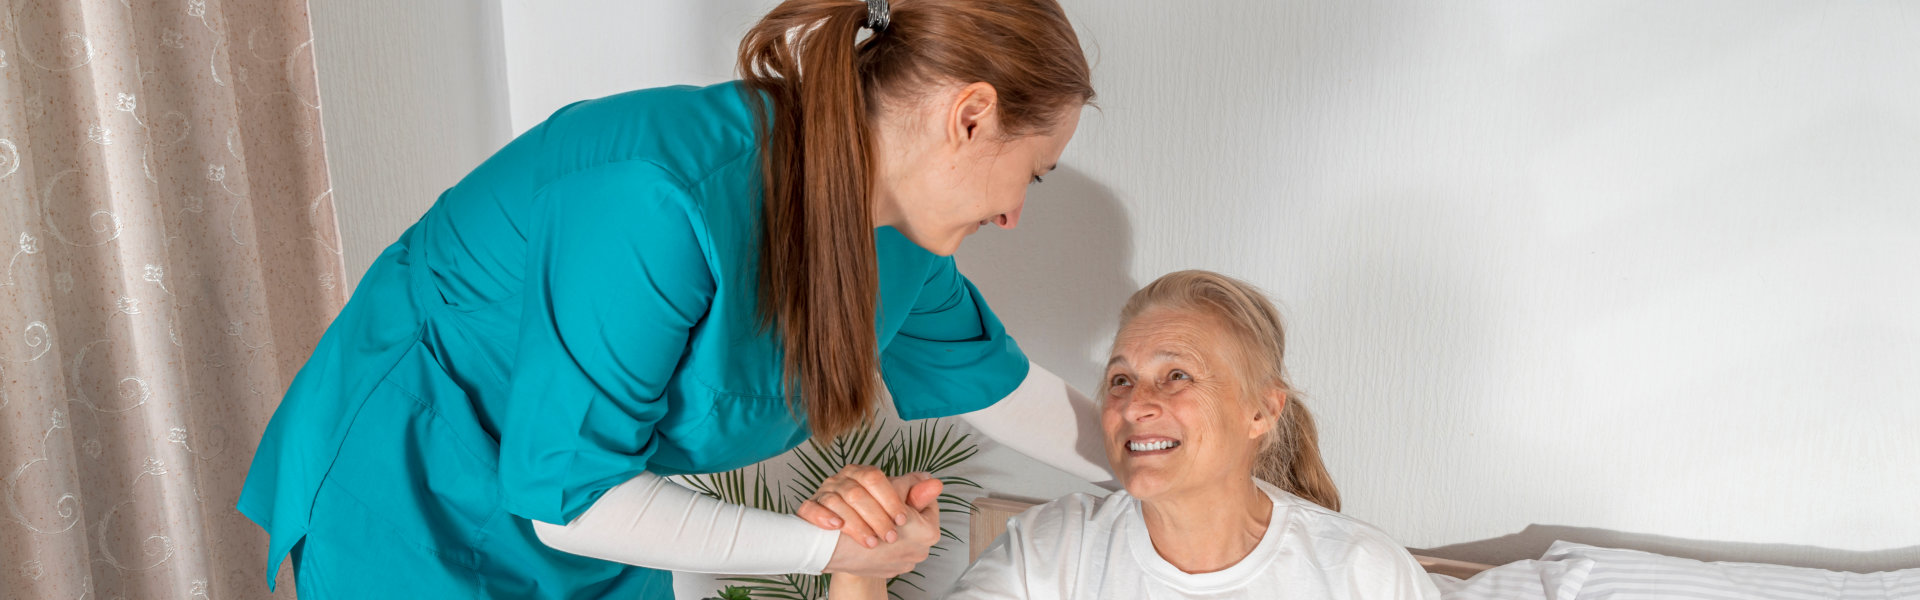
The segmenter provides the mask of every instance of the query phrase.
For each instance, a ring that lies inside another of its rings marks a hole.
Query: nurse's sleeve
[[[900,418],[910,420],[950,416],[974,411],[990,406],[1016,389],[1027,375],[1028,360],[974,286],[958,270],[951,257],[938,257],[930,263],[923,288],[899,331],[881,354],[881,372]]]
[[[1056,375],[1029,362],[971,282],[959,272],[952,257],[941,257],[929,264],[927,280],[900,331],[882,355],[882,373],[902,420],[959,415],[980,433],[1031,458],[1110,489],[1116,489],[1105,455],[1098,405]]]
[[[962,415],[962,419],[980,433],[1024,455],[1111,491],[1121,487],[1113,477],[1106,453],[1104,430],[1100,420],[1101,408],[1096,402],[1038,364],[1030,364],[1024,382],[1005,398],[989,407]]]
[[[571,521],[607,490],[645,471],[655,448],[654,429],[667,407],[661,396],[684,351],[691,328],[705,316],[714,294],[714,282],[682,190],[655,166],[628,161],[573,174],[546,185],[535,200],[528,231],[522,320],[507,412],[498,421],[503,502],[509,513],[558,525]]]

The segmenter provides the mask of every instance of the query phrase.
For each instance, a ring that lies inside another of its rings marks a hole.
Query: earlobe
[[[1287,395],[1285,391],[1270,392],[1265,398],[1269,404],[1270,412],[1264,414],[1255,413],[1252,431],[1252,437],[1256,438],[1265,435],[1277,426],[1279,419],[1287,405],[1286,399]]]

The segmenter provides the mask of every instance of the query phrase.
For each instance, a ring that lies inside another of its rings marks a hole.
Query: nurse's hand
[[[898,541],[869,548],[842,534],[824,571],[835,574],[836,591],[831,597],[835,600],[845,597],[856,598],[872,597],[858,591],[839,589],[860,580],[854,578],[870,578],[877,581],[883,599],[886,580],[913,570],[928,557],[930,548],[941,539],[938,499],[943,485],[937,479],[895,478],[893,482],[907,484],[901,491],[912,511],[904,524],[898,527]],[[872,582],[852,587],[863,589],[872,587]]]
[[[878,468],[865,465],[849,465],[822,483],[812,498],[802,503],[795,514],[822,529],[837,530],[870,549],[878,547],[881,542],[895,542],[898,538],[896,527],[905,523],[912,511],[903,500],[912,485],[934,478],[925,473],[913,473],[890,479]]]

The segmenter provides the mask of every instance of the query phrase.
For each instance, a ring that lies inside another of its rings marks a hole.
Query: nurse
[[[874,410],[883,383],[904,420],[959,415],[988,436],[1089,480],[1109,480],[1092,403],[1028,361],[950,257],[965,236],[986,225],[1016,226],[1027,186],[1055,166],[1093,92],[1087,63],[1067,16],[1049,0],[788,0],[753,27],[739,46],[741,80],[709,87],[641,90],[569,105],[514,140],[450,189],[374,263],[290,387],[258,447],[237,508],[271,535],[267,577],[291,554],[301,597],[671,597],[669,570],[733,573],[832,572],[884,577],[910,570],[934,540],[891,483],[872,470],[845,471],[802,508],[803,518],[724,504],[669,483],[663,475],[722,472],[776,456],[815,435],[824,440],[851,430]]]

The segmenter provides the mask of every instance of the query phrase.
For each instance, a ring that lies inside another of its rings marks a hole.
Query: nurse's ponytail
[[[814,435],[825,440],[857,427],[872,411],[879,386],[875,318],[878,288],[872,207],[874,137],[871,121],[882,105],[939,82],[985,82],[996,87],[1000,122],[1015,135],[1041,132],[1093,97],[1088,66],[1071,26],[1055,0],[893,0],[888,20],[862,37],[869,20],[869,4],[863,0],[787,0],[747,31],[739,50],[739,69],[758,117],[763,181],[765,189],[759,275],[761,324],[780,336],[785,351],[784,376],[790,404],[797,391]]]
[[[1285,365],[1285,331],[1277,309],[1262,291],[1243,281],[1211,271],[1191,270],[1166,274],[1132,295],[1120,314],[1121,328],[1147,310],[1162,307],[1211,315],[1226,324],[1237,347],[1228,355],[1239,359],[1234,369],[1240,376],[1239,394],[1264,418],[1277,421],[1268,431],[1253,461],[1252,475],[1290,493],[1334,511],[1340,510],[1339,493],[1323,462],[1314,420],[1289,382]],[[1260,400],[1276,394],[1284,399],[1277,414]],[[1104,381],[1100,396],[1106,393]]]

